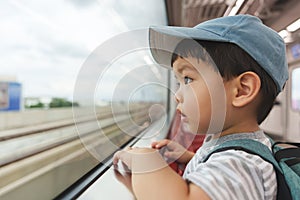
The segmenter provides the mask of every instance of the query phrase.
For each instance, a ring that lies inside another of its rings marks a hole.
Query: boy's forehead
[[[173,71],[180,72],[184,71],[185,70],[193,71],[197,72],[201,72],[202,71],[206,68],[211,68],[211,66],[210,66],[212,63],[205,62],[200,59],[192,57],[188,56],[190,57],[179,57],[174,61],[173,66]]]
[[[178,58],[173,64],[173,70],[180,72],[184,70],[196,70],[196,66],[194,66],[194,64],[187,60],[183,58]]]

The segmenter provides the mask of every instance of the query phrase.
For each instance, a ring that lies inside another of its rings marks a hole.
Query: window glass
[[[0,199],[51,199],[60,193],[98,164],[120,146],[125,143],[161,116],[161,111],[167,107],[167,70],[154,65],[148,50],[143,50],[122,55],[110,61],[109,68],[102,74],[96,74],[92,96],[89,100],[84,93],[75,93],[77,84],[83,90],[93,81],[90,75],[80,82],[77,78],[84,77],[82,70],[98,52],[99,47],[123,33],[139,29],[145,29],[151,25],[166,25],[167,22],[164,1],[160,0],[143,1],[137,0],[59,0],[47,1],[27,0],[0,1],[0,147]],[[105,61],[105,57],[101,54],[96,56],[101,59]]]
[[[292,89],[291,95],[292,107],[293,110],[300,111],[300,68],[297,68],[292,71]]]

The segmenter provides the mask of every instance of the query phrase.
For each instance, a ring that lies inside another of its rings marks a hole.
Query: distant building
[[[22,87],[21,83],[16,82],[16,78],[11,76],[0,76],[0,111],[18,111],[22,109]]]
[[[49,105],[52,99],[51,97],[26,97],[24,100],[25,109],[26,108],[45,108],[45,109],[49,108]]]

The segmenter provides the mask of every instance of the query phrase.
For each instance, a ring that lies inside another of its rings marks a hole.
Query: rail
[[[46,193],[43,198],[52,198],[78,179],[89,170],[96,166],[100,161],[113,153],[116,149],[116,147],[121,146],[127,142],[134,136],[138,134],[148,126],[151,120],[148,114],[149,105],[146,104],[142,105],[135,105],[130,110],[130,116],[128,116],[128,111],[124,109],[112,114],[111,110],[107,109],[97,114],[98,123],[95,123],[95,117],[83,116],[75,123],[73,119],[62,120],[29,127],[25,127],[12,130],[0,131],[0,143],[1,147],[0,152],[0,195],[1,199],[9,199],[17,193],[24,194],[24,191],[29,191],[27,187],[33,187],[35,191],[39,188]],[[40,177],[46,176],[50,179],[49,173],[59,173],[52,171],[57,171],[58,167],[61,174],[70,171],[77,171],[69,176],[67,180],[59,180],[61,188],[57,188],[50,192],[45,188],[39,185],[41,182]],[[101,158],[95,159],[87,149],[94,149],[101,154]],[[121,127],[126,127],[126,129],[131,135],[125,134]],[[76,163],[78,169],[71,168],[72,163]],[[80,137],[76,131],[80,130]],[[32,200],[35,196],[29,196]],[[84,141],[84,146],[81,141]]]

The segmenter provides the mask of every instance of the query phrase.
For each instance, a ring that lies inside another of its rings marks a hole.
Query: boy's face
[[[188,125],[191,132],[201,134],[212,133],[216,133],[221,131],[223,127],[226,108],[225,94],[223,80],[221,77],[208,63],[204,62],[200,59],[190,57],[182,58],[178,57],[173,64],[173,70],[179,83],[179,87],[175,95],[175,98],[178,104],[177,108],[181,113],[181,121],[183,126]],[[211,118],[215,119],[212,121],[219,123],[219,125],[211,124]],[[217,115],[219,119],[216,119],[216,113]],[[216,104],[216,100],[219,102]]]

